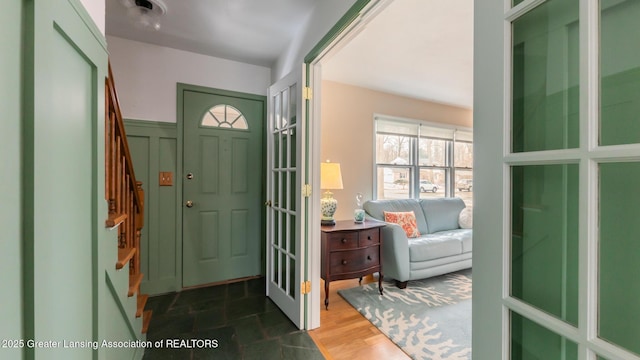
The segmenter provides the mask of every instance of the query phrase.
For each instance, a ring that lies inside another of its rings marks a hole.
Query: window
[[[468,206],[472,206],[473,152],[472,133],[467,129],[459,129],[451,126],[441,125],[414,120],[395,119],[387,117],[375,117],[375,165],[376,169],[375,192],[376,199],[422,198],[449,197],[457,196],[462,198]]]
[[[228,105],[216,105],[207,111],[203,117],[201,122],[201,126],[208,127],[214,127],[243,130],[248,130],[248,125],[246,119],[239,110],[232,106]]]

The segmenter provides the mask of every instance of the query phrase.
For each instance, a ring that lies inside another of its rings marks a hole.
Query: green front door
[[[261,264],[262,202],[261,191],[263,187],[262,165],[263,161],[263,143],[264,99],[257,96],[203,89],[183,92],[183,199],[183,286],[187,287],[262,274]]]

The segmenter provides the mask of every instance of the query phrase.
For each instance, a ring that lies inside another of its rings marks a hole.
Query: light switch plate
[[[162,186],[172,186],[173,184],[173,173],[171,172],[160,172],[159,175],[159,185]]]

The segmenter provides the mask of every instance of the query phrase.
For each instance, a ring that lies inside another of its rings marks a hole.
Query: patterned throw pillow
[[[420,233],[417,227],[417,224],[415,214],[413,211],[407,212],[388,212],[384,211],[385,220],[386,222],[395,223],[401,226],[409,238],[414,238],[420,236]]]

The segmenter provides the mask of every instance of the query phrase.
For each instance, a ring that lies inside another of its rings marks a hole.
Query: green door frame
[[[183,203],[183,154],[184,118],[182,109],[184,105],[184,91],[199,91],[224,96],[238,97],[255,100],[263,102],[263,116],[264,122],[266,125],[267,111],[267,98],[266,96],[200,86],[181,83],[177,83],[177,105],[176,109],[177,133],[177,158],[176,175],[174,179],[178,191],[176,191],[176,246],[175,250],[176,258],[176,288],[179,292],[183,287],[183,263],[182,259],[183,233],[183,217],[182,212],[184,208]],[[266,268],[265,247],[266,241],[261,242],[261,267],[263,274]],[[265,184],[266,182],[266,159],[263,159],[260,177]],[[263,130],[263,154],[267,154],[266,145],[266,126]],[[266,224],[264,224],[260,230],[260,235],[261,239],[266,239]],[[262,204],[266,201],[265,186],[262,186],[261,199]],[[266,210],[262,207],[260,215],[263,220],[266,216]]]
[[[357,0],[350,8],[309,52],[304,59],[303,71],[304,75],[305,88],[313,88],[312,79],[312,71],[314,62],[346,31],[350,29],[353,23],[364,14],[366,9],[381,0]],[[312,216],[308,216],[316,213],[310,213],[310,197],[305,197],[305,212],[307,215],[303,221],[302,225],[304,238],[305,258],[304,263],[307,264],[303,270],[303,278],[312,281],[312,290],[311,295],[319,299],[314,290],[319,289],[319,285],[315,284],[319,278],[311,278],[314,272],[309,268],[315,264],[310,258],[312,253],[318,256],[319,252],[311,252],[311,240],[309,236],[311,223],[309,222],[317,220]],[[310,147],[311,139],[313,135],[310,131],[312,110],[312,99],[305,98],[304,105],[305,137],[305,153],[304,184],[312,184],[312,174],[317,173],[320,165],[317,161],[312,163],[312,155]],[[310,309],[310,305],[314,303],[306,299],[304,302],[304,328],[308,329],[319,326],[319,314],[315,312],[319,306],[315,306],[314,309]],[[312,167],[317,170],[311,171]],[[319,274],[319,267],[316,272]]]

